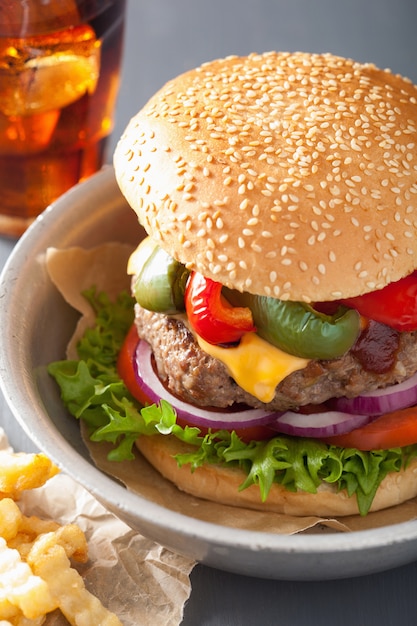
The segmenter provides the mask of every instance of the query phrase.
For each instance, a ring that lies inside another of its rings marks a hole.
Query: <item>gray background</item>
[[[320,52],[331,52],[366,62],[373,62],[383,68],[387,67],[417,82],[417,0],[175,0],[129,0],[123,75],[113,143],[122,132],[127,121],[163,83],[180,73],[209,60],[231,54],[245,54],[270,50]]]

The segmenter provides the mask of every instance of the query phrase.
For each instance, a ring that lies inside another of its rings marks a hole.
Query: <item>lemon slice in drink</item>
[[[93,93],[97,84],[100,68],[100,55],[101,49],[99,40],[89,43],[88,50],[83,49],[84,54],[68,51],[56,51],[51,54],[46,54],[31,58],[13,68],[8,72],[0,72],[5,88],[0,97],[0,109],[5,115],[14,116],[25,116],[44,113],[65,107],[77,100],[86,93]]]
[[[100,47],[96,45],[89,56],[81,56],[65,53],[59,53],[28,61],[25,65],[25,71],[21,79],[26,83],[23,88],[25,97],[21,101],[24,110],[19,113],[25,115],[33,113],[42,113],[54,109],[60,109],[72,103],[87,93],[93,93],[96,87],[100,66]]]

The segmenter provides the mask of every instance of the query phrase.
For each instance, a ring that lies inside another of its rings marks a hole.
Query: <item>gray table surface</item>
[[[417,0],[350,0],[207,0],[129,0],[123,75],[112,147],[129,119],[166,80],[205,61],[230,54],[246,54],[252,51],[279,50],[321,52],[330,52],[387,67],[417,82]],[[218,571],[198,565],[192,573],[192,595],[185,609],[183,626],[352,626],[415,626],[417,622],[417,562],[384,573],[351,579],[313,583],[254,579]],[[7,430],[15,450],[33,450],[33,445],[13,419],[4,401],[0,397],[0,424]],[[13,248],[13,241],[0,239],[0,268]]]

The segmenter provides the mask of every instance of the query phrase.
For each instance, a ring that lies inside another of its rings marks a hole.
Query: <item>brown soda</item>
[[[106,145],[113,126],[113,116],[119,85],[123,38],[125,0],[114,0],[105,2],[80,2],[68,2],[68,11],[49,23],[44,34],[39,34],[39,20],[33,30],[34,34],[15,36],[16,29],[13,23],[4,25],[0,9],[0,234],[18,237],[36,216],[63,193],[101,168],[106,156]],[[98,15],[92,5],[105,5]],[[83,11],[89,16],[88,21],[83,21]],[[58,5],[62,11],[63,4],[59,0]],[[53,26],[59,30],[49,30]],[[1,36],[6,31],[9,36]]]

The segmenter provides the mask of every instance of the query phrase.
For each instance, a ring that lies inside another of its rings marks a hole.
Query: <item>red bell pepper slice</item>
[[[355,297],[344,299],[341,302],[347,306],[355,309],[363,316],[376,321],[387,325],[399,331],[412,331],[417,329],[417,271],[399,280],[394,282],[379,290]]]
[[[247,332],[252,332],[256,331],[250,309],[246,307],[234,307],[230,305],[221,293],[222,284],[205,277],[197,272],[192,272],[188,281],[185,293],[185,306],[189,322],[196,333],[209,343],[214,344],[224,344],[237,342]]]

